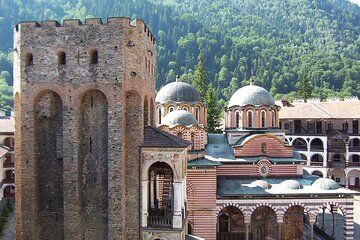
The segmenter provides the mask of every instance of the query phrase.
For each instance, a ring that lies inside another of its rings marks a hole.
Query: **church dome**
[[[263,180],[257,180],[253,181],[250,185],[249,183],[249,187],[259,187],[265,190],[267,190],[271,188],[271,184],[270,184],[267,182]]]
[[[197,121],[192,114],[184,110],[174,110],[166,115],[163,120],[162,124],[170,126],[178,125],[182,125],[186,126],[193,125],[193,124],[198,125],[198,123]]]
[[[187,83],[181,82],[173,82],[166,85],[160,89],[155,99],[155,102],[162,103],[169,101],[180,102],[201,102],[201,99],[199,94],[195,88],[191,85]]]
[[[273,106],[275,105],[275,102],[273,98],[269,92],[265,89],[261,87],[254,85],[249,85],[239,89],[234,93],[230,99],[228,106],[228,107],[237,106],[253,105],[256,106],[262,105]]]
[[[282,186],[287,189],[292,190],[298,190],[303,188],[302,183],[301,185],[298,181],[290,179],[291,180],[286,180],[281,183],[281,187]]]
[[[320,178],[316,180],[312,185],[313,186],[323,190],[334,190],[340,188],[339,184],[334,181],[334,180],[327,178]]]

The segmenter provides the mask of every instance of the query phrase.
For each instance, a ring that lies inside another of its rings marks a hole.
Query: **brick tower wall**
[[[156,49],[155,40],[146,25],[140,20],[132,21],[126,18],[112,18],[103,24],[100,19],[87,19],[84,24],[77,20],[65,20],[63,25],[53,21],[39,23],[33,22],[22,22],[15,26],[14,47],[14,85],[16,121],[15,157],[16,173],[16,223],[17,239],[125,239],[139,236],[140,208],[139,146],[143,137],[144,109],[148,112],[148,117],[153,117],[153,103],[155,91],[155,83]],[[136,105],[125,106],[134,102],[132,96],[136,96]],[[149,123],[155,122],[150,118]]]

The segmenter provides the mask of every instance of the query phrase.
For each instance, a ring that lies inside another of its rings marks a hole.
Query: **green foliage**
[[[35,20],[39,21],[51,19],[75,18],[98,17],[105,19],[110,16],[125,16],[144,19],[156,38],[158,47],[157,52],[157,89],[174,79],[174,75],[181,75],[181,80],[190,83],[198,76],[196,69],[200,46],[202,48],[203,66],[207,71],[207,79],[213,79],[218,97],[227,101],[236,87],[240,87],[246,84],[246,80],[253,75],[257,77],[257,84],[270,90],[276,98],[284,97],[299,98],[298,91],[302,77],[301,73],[306,70],[309,82],[313,90],[311,96],[325,98],[331,96],[342,97],[352,95],[360,96],[360,7],[343,0],[256,0],[180,0],[130,0],[126,1],[104,0],[22,0],[0,0],[0,70],[12,74],[11,57],[11,49],[13,45],[13,25],[22,20]],[[12,80],[5,77],[6,82],[11,85]],[[2,100],[8,107],[13,105]],[[1,95],[6,94],[2,89]]]
[[[298,90],[298,94],[304,101],[305,103],[311,96],[311,88],[309,80],[306,73],[302,77],[302,81],[300,82],[300,86]]]
[[[7,221],[7,218],[13,210],[13,207],[9,199],[7,199],[7,201],[3,206],[0,217],[0,234],[2,237],[3,233],[4,227]]]
[[[206,94],[207,77],[208,77],[207,71],[205,70],[204,63],[204,57],[202,49],[200,49],[200,52],[198,56],[198,62],[195,68],[195,72],[192,83],[195,88],[196,88],[202,99],[204,99]]]
[[[205,101],[207,105],[207,131],[210,133],[220,132],[219,131],[220,122],[219,122],[221,111],[218,104],[217,94],[214,87],[213,86],[211,82],[207,90],[205,98]]]

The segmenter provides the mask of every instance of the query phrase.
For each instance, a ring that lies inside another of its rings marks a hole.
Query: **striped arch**
[[[65,92],[59,87],[55,85],[51,84],[37,84],[35,88],[33,90],[30,96],[28,101],[34,103],[37,98],[43,93],[50,90],[54,92],[59,96],[63,103],[63,105],[68,105],[64,103],[68,103],[67,99],[65,96]]]
[[[326,203],[323,203],[318,209],[315,213],[316,215],[319,214],[320,210],[321,212],[323,208],[328,208],[329,205],[333,205],[337,207],[337,208],[341,210],[344,215],[344,217],[345,217],[347,213],[346,208],[340,205],[336,202],[330,202]]]
[[[272,204],[266,202],[264,203],[258,203],[257,205],[250,208],[250,212],[251,214],[249,215],[252,215],[257,208],[264,206],[271,208],[275,213],[277,216],[278,214],[278,213],[277,209],[273,206],[272,205]]]
[[[290,208],[294,206],[299,206],[304,208],[304,210],[305,210],[309,213],[310,213],[310,209],[303,203],[297,202],[293,202],[291,203],[283,209],[285,214],[286,212],[289,208]]]
[[[187,196],[190,196],[190,194],[195,192],[195,188],[192,182],[188,180],[187,179],[186,190]]]
[[[298,206],[302,207],[305,211],[306,210],[309,216],[309,220],[312,220],[316,218],[314,214],[312,214],[310,210],[304,203],[297,202],[293,202],[291,203],[283,209],[284,213],[283,212],[282,219],[280,220],[284,221],[284,219],[283,219],[288,209],[292,208],[290,207]]]
[[[237,203],[225,203],[227,204],[223,204],[222,206],[217,207],[216,215],[218,218],[219,213],[225,208],[230,206],[238,208],[242,213],[244,216],[244,217],[246,216],[246,212],[245,209],[241,208],[243,207],[241,206]]]
[[[311,158],[315,155],[320,155],[324,160],[324,154],[322,153],[313,153],[309,156],[309,160],[311,160]]]

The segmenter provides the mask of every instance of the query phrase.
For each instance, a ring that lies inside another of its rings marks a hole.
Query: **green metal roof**
[[[195,167],[199,167],[203,166],[206,167],[210,167],[222,165],[220,162],[214,161],[209,160],[205,158],[201,158],[203,159],[197,159],[189,161],[188,160],[187,167],[190,168]]]

